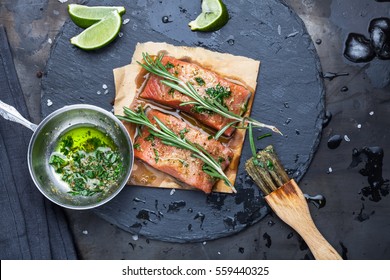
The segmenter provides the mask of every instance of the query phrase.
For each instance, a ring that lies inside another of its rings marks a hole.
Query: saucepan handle
[[[4,119],[15,122],[21,124],[35,132],[38,126],[37,125],[32,123],[26,119],[12,106],[7,104],[0,100],[0,114]]]

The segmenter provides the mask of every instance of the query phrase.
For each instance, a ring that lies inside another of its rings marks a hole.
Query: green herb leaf
[[[204,86],[205,85],[205,81],[200,77],[196,77],[194,78],[195,80],[199,86]]]

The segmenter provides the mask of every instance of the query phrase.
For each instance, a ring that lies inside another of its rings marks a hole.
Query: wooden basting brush
[[[318,230],[313,221],[310,214],[307,202],[302,192],[294,180],[289,178],[279,160],[272,146],[269,146],[265,149],[257,153],[256,158],[252,158],[247,161],[245,166],[246,170],[265,195],[265,199],[274,212],[286,223],[302,236],[316,259],[327,260],[341,260],[342,258],[333,247],[329,244]]]

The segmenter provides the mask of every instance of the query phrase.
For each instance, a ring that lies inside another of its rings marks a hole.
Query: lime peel
[[[227,23],[229,19],[229,15],[226,7],[224,3],[220,0],[203,0],[201,5],[202,9],[202,13],[198,15],[198,16],[195,20],[190,22],[189,25],[192,31],[205,31],[203,32],[215,31],[223,27]]]
[[[78,26],[82,28],[87,28],[101,20],[111,12],[115,10],[122,16],[127,10],[122,6],[88,6],[76,4],[68,4],[68,12],[73,22]]]
[[[107,16],[97,23],[84,30],[84,31],[70,40],[71,44],[85,50],[92,50],[101,48],[105,46],[114,40],[118,34],[120,30],[121,26],[121,17],[117,10],[115,10],[110,12]]]

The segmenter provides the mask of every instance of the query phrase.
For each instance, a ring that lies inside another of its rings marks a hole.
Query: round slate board
[[[281,2],[274,0],[252,1],[225,1],[230,14],[230,21],[220,31],[209,33],[191,32],[187,25],[200,11],[200,1],[164,1],[90,1],[89,5],[124,5],[127,11],[123,17],[124,23],[119,37],[111,44],[102,50],[86,52],[71,45],[68,40],[82,31],[70,21],[66,22],[55,41],[42,83],[42,112],[44,116],[65,105],[77,103],[94,104],[111,111],[115,92],[112,70],[130,63],[136,43],[150,41],[171,43],[176,45],[199,46],[215,51],[245,56],[261,61],[257,90],[251,117],[267,123],[275,124],[285,136],[274,135],[257,142],[257,148],[263,148],[270,143],[274,145],[284,166],[295,179],[300,180],[307,169],[319,142],[324,112],[324,89],[320,75],[321,68],[315,49],[302,21],[291,9]],[[135,234],[140,234],[149,238],[177,242],[195,242],[213,239],[233,234],[258,221],[268,213],[262,194],[245,173],[244,166],[245,160],[251,156],[249,142],[245,142],[235,186],[239,193],[234,195],[218,194],[206,195],[200,192],[149,188],[128,186],[113,200],[94,211],[103,218],[123,229]],[[256,137],[269,131],[256,131]]]

